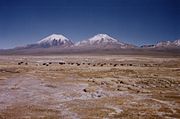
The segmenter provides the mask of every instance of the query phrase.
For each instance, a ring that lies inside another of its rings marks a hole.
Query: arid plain
[[[68,119],[99,119],[130,118],[128,119],[137,118],[158,118],[163,119],[176,118],[180,118],[180,57],[168,57],[128,55],[104,55],[100,56],[96,55],[67,55],[57,56],[51,55],[53,56],[0,56],[0,119],[61,119],[59,118]]]

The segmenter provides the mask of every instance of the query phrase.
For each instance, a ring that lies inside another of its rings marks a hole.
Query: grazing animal
[[[81,64],[77,63],[76,62],[77,66],[81,66],[79,65]]]
[[[92,66],[97,66],[95,64]]]
[[[46,65],[46,63],[43,63],[43,65]]]
[[[82,90],[85,92],[87,92],[87,90],[85,89]]]
[[[157,64],[153,64],[153,66],[157,66]]]
[[[90,65],[90,63],[87,64]]]
[[[49,64],[52,64],[52,62],[49,62]]]
[[[25,64],[26,65],[28,65],[27,61]]]
[[[144,64],[145,67],[149,66],[147,65],[149,64]]]
[[[104,64],[99,65],[102,67],[103,65]]]
[[[66,63],[62,62],[59,62],[60,65],[64,65]],[[68,62],[68,64],[69,64],[69,63]]]
[[[114,64],[114,68],[115,67],[119,64]]]
[[[19,62],[18,65],[20,65],[24,63],[25,62]]]

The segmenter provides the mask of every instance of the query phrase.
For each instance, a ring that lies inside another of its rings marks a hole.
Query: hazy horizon
[[[35,43],[45,37],[52,34],[61,34],[72,40],[74,42],[85,40],[92,37],[97,34],[102,33],[107,34],[114,38],[127,43],[138,45],[138,46],[146,44],[154,44],[160,41],[164,41],[168,40],[172,41],[180,38],[180,2],[177,0],[133,0],[69,0],[52,0],[54,1],[46,0],[18,0],[14,1],[8,0],[0,0],[0,13],[1,17],[0,22],[0,49],[12,48],[17,46],[21,46],[27,44]]]

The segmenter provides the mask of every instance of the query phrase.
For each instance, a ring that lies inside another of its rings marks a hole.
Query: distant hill
[[[164,49],[162,48],[167,49],[167,48],[170,49],[179,49],[180,47],[180,39],[173,41],[163,41],[156,43],[158,44],[150,45],[144,45],[140,47],[142,48],[157,48]]]

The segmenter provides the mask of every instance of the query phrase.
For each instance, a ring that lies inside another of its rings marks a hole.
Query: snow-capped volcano
[[[31,49],[52,48],[50,49],[56,48],[54,49],[60,48],[62,50],[63,48],[68,49],[68,48],[71,49],[75,48],[76,50],[80,48],[81,49],[97,49],[95,48],[102,49],[107,49],[122,48],[126,49],[127,48],[134,48],[135,46],[133,45],[118,41],[118,40],[106,34],[99,34],[92,37],[87,40],[82,41],[75,44],[70,40],[64,36],[62,35],[57,34],[53,34],[49,36],[44,38],[36,43],[32,44],[28,44],[28,45],[21,47],[16,48],[19,49]]]
[[[53,34],[37,42],[37,44],[38,44],[44,47],[61,46],[69,46],[73,45],[72,41],[65,37],[65,36],[57,34]]]
[[[92,44],[106,43],[118,43],[118,40],[115,39],[106,34],[100,34],[96,35],[93,37],[89,39],[88,40],[89,43]]]
[[[82,41],[75,44],[75,46],[79,46],[80,47],[84,46],[89,47],[102,47],[106,48],[115,47],[120,47],[122,48],[127,46],[127,44],[122,42],[120,42],[116,39],[112,37],[108,36],[110,35],[104,34],[98,34],[93,37],[87,40]]]

